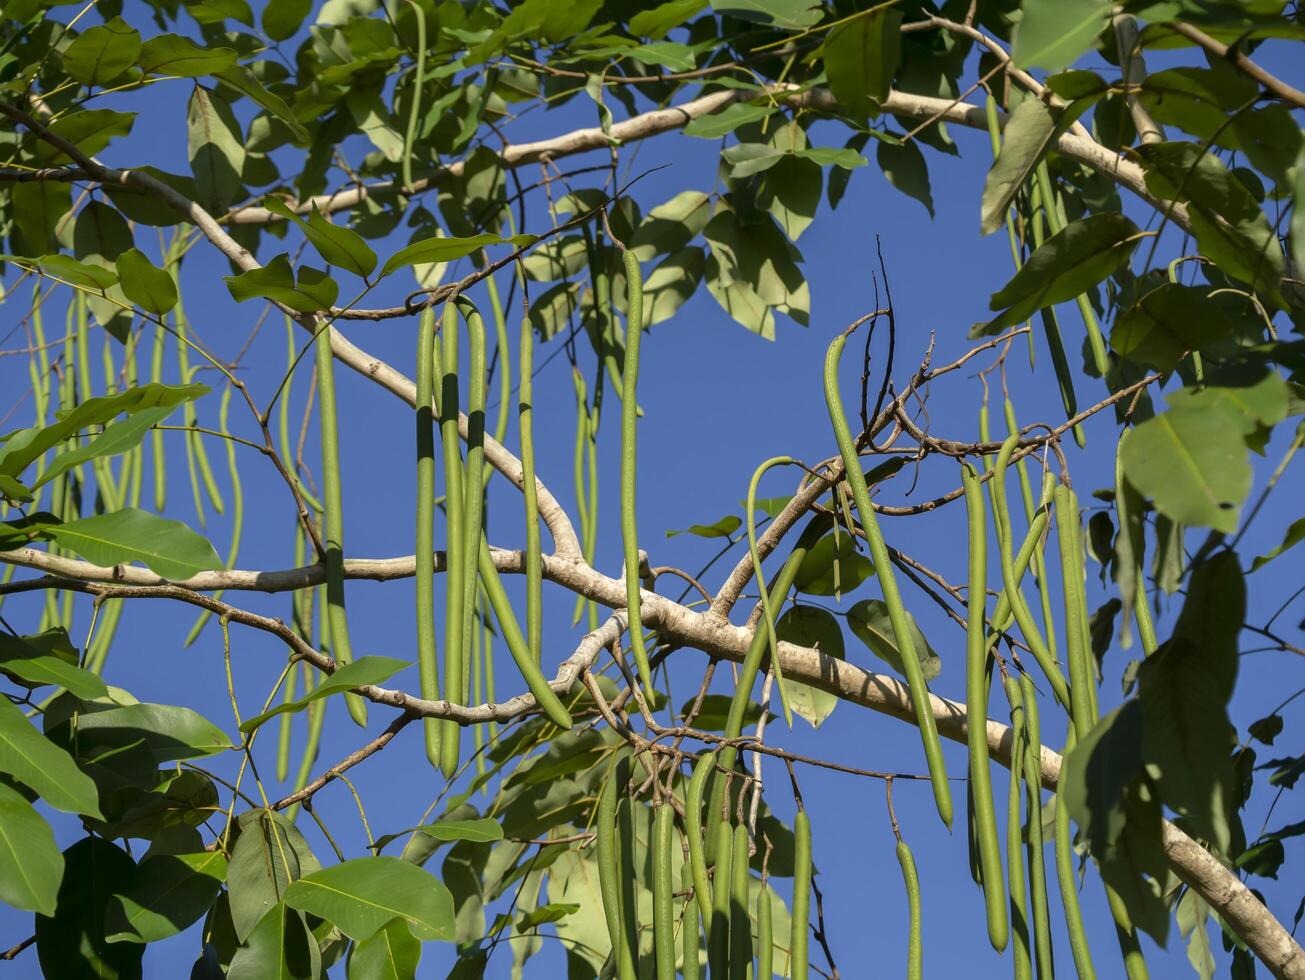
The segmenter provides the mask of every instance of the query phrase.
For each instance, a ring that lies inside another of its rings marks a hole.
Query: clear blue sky
[[[780,320],[776,342],[765,342],[731,321],[705,290],[646,339],[641,380],[639,527],[653,562],[695,570],[717,545],[663,532],[740,513],[748,477],[760,459],[782,452],[813,462],[835,453],[820,387],[822,354],[833,335],[873,306],[874,237],[880,236],[897,306],[899,382],[913,369],[933,336],[939,363],[965,351],[967,327],[986,315],[988,297],[1013,271],[1005,235],[978,236],[979,195],[989,159],[987,135],[953,128],[960,158],[927,153],[938,218],[892,188],[873,166],[857,171],[838,210],[822,209],[799,243],[813,296],[810,328]],[[816,832],[816,857],[830,943],[846,978],[905,972],[905,903],[880,783],[807,767],[799,771]],[[379,557],[412,553],[413,463],[410,410],[374,385],[341,368],[348,554]],[[987,947],[980,892],[969,880],[963,818],[950,836],[937,822],[927,785],[898,783],[895,804],[921,869],[926,967],[930,976],[1004,977],[1011,966]],[[142,602],[128,607],[107,670],[107,677],[142,699],[194,706],[234,731],[223,678],[220,633],[211,625],[191,650],[180,645],[195,615],[188,606]],[[775,744],[862,768],[924,772],[915,728],[842,704],[817,734],[800,719],[790,734],[779,720],[769,730]],[[425,762],[415,728],[353,774],[376,833],[412,826],[443,783]],[[186,169],[185,108],[189,81],[161,83],[117,106],[144,110],[133,137],[106,157],[106,163]],[[260,310],[233,304],[219,278],[228,265],[201,242],[185,262],[184,299],[196,330],[224,357],[237,353]],[[280,568],[292,564],[292,517],[283,488],[263,462],[249,453],[242,461],[248,514],[239,567]],[[682,189],[712,190],[719,144],[674,134],[623,151],[635,172],[665,165],[633,190],[645,212]],[[351,584],[349,596],[355,651],[413,659],[412,584]],[[568,506],[574,414],[566,359],[558,356],[536,379],[540,475]],[[958,582],[965,577],[964,514],[960,503],[925,518],[884,520],[888,540]],[[1305,664],[1288,653],[1245,656],[1233,711],[1240,731],[1305,683]],[[235,676],[245,714],[260,706],[283,661],[279,645],[257,632],[233,631]],[[976,438],[980,384],[968,370],[931,388],[928,407],[933,433],[960,439]],[[906,599],[944,662],[936,693],[963,698],[963,634],[907,584]],[[1040,336],[1037,376],[1030,376],[1024,348],[1010,358],[1012,389],[1022,421],[1062,419]],[[610,411],[602,433],[603,535],[597,565],[611,575],[619,571],[615,421]],[[1086,453],[1070,449],[1071,472],[1081,495],[1111,482],[1114,423],[1091,423]],[[415,337],[412,322],[344,325],[349,338],[410,374]],[[284,335],[274,315],[246,357],[244,377],[262,401],[284,367]],[[1115,940],[1097,876],[1090,872],[1082,897],[1100,976],[1120,975]],[[1251,620],[1263,621],[1301,580],[1301,559],[1289,556],[1251,580]],[[594,108],[582,98],[557,112],[530,114],[508,132],[519,142],[595,122]],[[317,797],[343,849],[357,857],[365,841],[347,790],[338,782]],[[936,458],[920,469],[918,484],[899,476],[883,498],[897,503],[923,499],[956,485],[955,465]],[[553,665],[570,653],[582,631],[569,629],[570,598],[548,587],[546,662]],[[1277,916],[1290,920],[1300,899],[1299,844],[1290,841],[1282,881],[1255,880]],[[183,976],[197,953],[197,929],[147,951],[146,976]],[[1276,544],[1293,513],[1281,493],[1256,520],[1241,553],[1255,555]],[[367,739],[334,703],[316,770],[331,764]],[[519,500],[499,483],[492,501],[494,543],[512,547],[520,541]],[[180,440],[171,435],[169,515],[194,523]],[[1183,942],[1174,929],[1167,952],[1146,944],[1153,977],[1188,976]],[[676,703],[696,687],[704,655],[687,649],[673,656]],[[27,385],[23,357],[0,358],[1,414]],[[1115,645],[1105,661],[1102,708],[1119,699],[1119,677],[1130,656]],[[782,766],[767,763],[770,805],[787,819],[793,811]],[[29,935],[31,917],[0,908],[0,948]],[[3,610],[14,626],[36,628],[40,599],[16,596]],[[1301,701],[1292,710],[1274,756],[1301,751]],[[427,943],[421,977],[443,977],[453,947]],[[288,600],[246,594],[229,598],[252,609],[288,615]],[[561,975],[561,956],[553,941],[529,966],[539,976]],[[1299,801],[1287,796],[1270,821],[1274,826],[1302,818]],[[849,635],[849,659],[874,671],[885,667]],[[1248,815],[1247,832],[1253,839],[1270,795],[1260,788]],[[36,976],[37,960],[32,950],[5,969],[10,976]],[[842,145],[841,130],[827,123],[812,129],[813,143]],[[509,659],[498,670],[500,698],[517,691]],[[1044,740],[1058,746],[1064,725],[1044,710]],[[1080,404],[1103,398],[1105,389],[1079,376]],[[1091,609],[1106,599],[1093,565],[1087,576]],[[1082,328],[1071,306],[1061,320],[1074,349]],[[949,771],[965,773],[964,746],[947,745]],[[770,477],[762,493],[791,493],[792,475]],[[300,821],[320,857],[330,851],[311,821]],[[227,525],[210,517],[206,533],[224,550]],[[1285,425],[1266,452],[1269,468],[1276,462],[1287,439]],[[216,421],[217,394],[200,403],[201,425]],[[488,975],[507,976],[511,958],[500,948]],[[735,555],[706,576],[707,588],[717,587]],[[388,722],[389,712],[372,706],[371,734]],[[540,231],[547,218],[536,200],[528,230]],[[1068,945],[1056,932],[1061,969],[1069,968]],[[80,604],[74,637],[83,635],[89,607]],[[222,448],[211,446],[215,468],[225,485]],[[78,836],[66,820],[57,824],[62,843]],[[872,580],[842,605],[876,594]],[[15,297],[3,322],[16,323],[22,303]],[[235,431],[249,436],[251,426],[233,409]],[[398,234],[376,249],[382,254],[407,242]],[[295,398],[301,407],[308,373],[300,370]],[[24,423],[27,403],[1,429]],[[415,669],[395,681],[415,690]],[[849,368],[844,389],[853,391],[857,375]],[[1004,769],[994,787],[1004,801]],[[1281,621],[1291,632],[1300,610]],[[260,258],[280,249],[265,240]],[[3,348],[26,344],[14,333]]]

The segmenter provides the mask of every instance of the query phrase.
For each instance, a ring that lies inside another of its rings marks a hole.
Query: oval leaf
[[[902,673],[902,662],[885,603],[877,599],[860,601],[848,611],[848,622],[854,634],[874,653]],[[941,660],[918,627],[913,617],[908,611],[907,618],[925,681],[933,681],[941,672]]]
[[[136,508],[125,509],[50,527],[45,532],[61,545],[76,552],[88,561],[105,568],[139,560],[160,576],[172,580],[184,580],[204,571],[222,568],[223,563],[209,542],[181,522],[164,518]]]
[[[390,856],[376,856],[347,861],[295,881],[286,889],[285,904],[328,920],[351,938],[361,942],[375,934],[396,917],[403,919],[415,935],[424,940],[453,940],[455,934],[453,900],[447,888],[435,876],[411,863]]]

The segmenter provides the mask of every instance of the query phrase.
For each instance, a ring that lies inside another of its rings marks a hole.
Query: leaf
[[[308,220],[304,221],[281,200],[273,196],[264,198],[264,205],[268,210],[297,224],[325,262],[365,278],[374,270],[378,260],[375,254],[359,234],[348,228],[334,225],[319,212],[317,205],[313,204]]]
[[[1206,386],[1180,388],[1167,396],[1170,409],[1217,411],[1225,411],[1241,418],[1243,435],[1251,436],[1259,426],[1271,427],[1286,418],[1291,398],[1290,389],[1285,381],[1274,371],[1255,368],[1253,373],[1229,372],[1215,367],[1206,375]]]
[[[278,904],[258,925],[233,955],[226,976],[227,980],[313,980],[323,975],[319,945],[302,914]]]
[[[1187,889],[1176,905],[1176,919],[1180,932],[1187,939],[1187,959],[1201,980],[1212,980],[1217,966],[1212,955],[1207,924],[1209,907],[1194,890]]]
[[[34,259],[9,255],[0,256],[0,261],[11,261],[27,270],[39,270],[45,274],[73,285],[94,291],[103,291],[117,282],[117,276],[112,272],[94,265],[78,261],[70,256],[56,253]]]
[[[236,936],[243,943],[272,910],[280,906],[291,883],[302,876],[321,869],[302,834],[285,817],[264,808],[241,814],[241,831],[232,850],[227,876],[232,922]]]
[[[1279,869],[1286,859],[1285,848],[1280,839],[1269,838],[1255,843],[1240,854],[1235,861],[1235,866],[1250,874],[1277,879]]]
[[[498,235],[485,233],[465,238],[433,237],[415,242],[391,256],[384,265],[380,274],[382,278],[405,266],[450,261],[469,255],[488,245],[510,244],[515,248],[524,248],[538,239],[534,235],[516,235],[506,239]]]
[[[736,515],[728,515],[709,525],[695,524],[684,530],[672,530],[665,532],[668,539],[685,533],[704,538],[730,538],[742,525],[742,519]]]
[[[115,16],[101,25],[90,27],[73,41],[63,53],[63,67],[74,80],[88,86],[102,86],[118,77],[135,62],[141,50],[140,34],[119,17]]]
[[[836,618],[826,610],[811,606],[793,606],[780,617],[775,626],[777,639],[802,646],[816,648],[824,655],[841,661],[845,659],[845,652],[843,634]],[[818,729],[838,704],[837,696],[791,679],[786,681],[786,693],[792,710]]]
[[[492,818],[479,818],[477,819],[445,819],[418,827],[415,829],[435,840],[445,842],[463,840],[479,843],[485,843],[503,839],[503,830],[498,821]]]
[[[1114,711],[1104,716],[1067,756],[1062,769],[1065,804],[1093,853],[1098,856],[1106,854],[1122,832],[1125,822],[1125,793],[1141,766],[1142,713],[1140,703],[1131,698]]]
[[[1004,224],[1010,204],[1057,135],[1059,128],[1050,108],[1036,98],[1028,98],[1019,103],[1012,112],[1003,131],[1001,148],[986,177],[981,206],[981,234],[990,234]]]
[[[635,13],[628,22],[629,31],[632,35],[657,39],[665,36],[669,31],[686,23],[695,15],[708,5],[706,0],[670,0],[657,6]]]
[[[1248,734],[1265,745],[1272,746],[1277,736],[1282,732],[1284,725],[1284,719],[1282,715],[1273,713],[1252,723],[1248,726]]]
[[[35,922],[36,944],[42,975],[46,977],[93,978],[100,980],[128,980],[142,977],[141,962],[144,946],[131,943],[110,943],[105,939],[103,925],[105,911],[114,890],[130,886],[136,866],[126,851],[99,837],[87,836],[67,848],[63,854],[65,867],[53,916],[37,915]]]
[[[847,618],[852,631],[871,651],[902,673],[902,662],[894,632],[890,622],[886,604],[881,600],[863,600],[849,609]],[[933,681],[941,671],[941,660],[918,627],[913,616],[908,612],[906,616],[925,681]]]
[[[725,695],[710,694],[703,698],[698,714],[694,716],[693,726],[712,731],[724,731],[732,698]],[[754,724],[761,716],[762,710],[760,705],[750,701],[745,711],[744,726]],[[693,698],[681,705],[678,716],[682,718],[686,717],[693,704]]]
[[[1179,523],[1209,527],[1229,533],[1238,525],[1240,505],[1249,492],[1252,478],[1240,419],[1230,411],[1204,408],[1188,408],[1168,410],[1136,426],[1121,454],[1124,473],[1131,484],[1154,501],[1157,509]]]
[[[830,533],[819,539],[809,550],[800,565],[794,579],[794,585],[798,592],[810,595],[839,595],[853,590],[874,573],[872,561],[857,550],[857,541],[849,534],[844,532],[837,534]]]
[[[34,791],[51,807],[67,813],[101,816],[97,789],[93,781],[79,769],[69,754],[42,734],[24,716],[23,712],[7,698],[0,697],[0,772],[10,775]]]
[[[293,36],[299,29],[312,8],[312,0],[275,0],[266,4],[261,13],[261,25],[265,34],[273,41],[284,41]]]
[[[235,64],[237,60],[237,51],[223,47],[206,48],[201,47],[188,38],[174,34],[164,34],[143,42],[137,63],[145,74],[163,74],[184,77],[198,77],[223,71]]]
[[[60,222],[65,219],[72,206],[71,187],[66,183],[51,181],[33,181],[12,185],[9,189],[11,211],[22,240],[22,249],[30,254],[41,254],[57,251],[58,245],[55,234]],[[11,237],[15,248],[20,244]]]
[[[864,16],[858,16],[839,25],[829,32],[823,47],[823,60],[830,88],[839,103],[855,118],[864,119],[878,116],[880,103],[886,98],[901,58],[901,35],[902,13],[895,9],[881,9]]]
[[[1107,854],[1099,859],[1102,877],[1123,900],[1136,927],[1147,933],[1162,947],[1166,942],[1169,924],[1169,911],[1161,895],[1161,890],[1170,873],[1164,854],[1160,805],[1149,795],[1146,783],[1139,783],[1128,790],[1125,803],[1126,820],[1122,831]]]
[[[629,56],[646,65],[659,65],[673,72],[682,72],[691,71],[695,66],[693,50],[686,45],[677,42],[659,41],[632,48],[627,52]]]
[[[1165,283],[1145,293],[1130,307],[1119,315],[1110,336],[1111,347],[1122,356],[1162,371],[1172,370],[1187,352],[1200,350],[1232,335],[1235,326],[1209,298],[1207,289]]]
[[[101,698],[107,695],[108,689],[100,677],[76,665],[58,657],[40,653],[29,647],[30,656],[12,655],[0,644],[0,672],[19,678],[29,687],[52,685],[65,689],[77,697],[85,699]],[[0,637],[0,642],[17,638]]]
[[[310,143],[311,137],[291,108],[283,99],[269,91],[249,68],[242,65],[233,65],[223,70],[212,72],[212,75],[242,95],[247,97],[285,125],[294,140],[302,144]]]
[[[379,684],[401,670],[411,666],[410,662],[384,656],[365,656],[340,666],[334,673],[322,677],[308,695],[297,700],[284,702],[265,712],[242,722],[240,731],[249,735],[272,717],[285,713],[298,713],[314,702],[329,696],[367,685]]]
[[[712,0],[712,7],[717,13],[735,17],[748,21],[770,24],[780,28],[795,29],[810,27],[820,20],[823,12],[818,0]]]
[[[288,905],[330,921],[353,940],[360,941],[369,938],[395,918],[402,918],[418,938],[425,940],[451,940],[454,934],[452,897],[439,879],[415,865],[397,858],[382,855],[351,860],[319,871],[293,882],[287,889],[285,899]]]
[[[338,298],[339,285],[324,272],[301,265],[296,275],[290,264],[288,253],[281,253],[260,268],[252,269],[235,276],[223,277],[232,296],[238,303],[257,298],[269,299],[300,313],[310,313],[329,310]]]
[[[199,397],[210,391],[206,386],[197,384],[174,386],[150,383],[109,395],[92,398],[59,415],[52,424],[11,433],[0,444],[0,474],[17,475],[49,449],[73,435],[89,427],[106,424],[122,413],[130,414],[152,408],[179,404]]]
[[[932,218],[935,215],[926,160],[916,142],[892,144],[881,140],[877,149],[877,161],[886,178],[895,188],[924,205]]]
[[[784,154],[765,176],[763,203],[790,241],[796,241],[813,221],[821,198],[823,172],[818,164],[797,154]]]
[[[354,945],[349,956],[347,973],[349,980],[411,980],[415,977],[421,954],[421,943],[403,922],[394,920],[367,939]]]
[[[137,115],[104,109],[72,111],[49,124],[51,131],[71,143],[87,155],[94,155],[105,149],[114,138],[129,135]],[[59,149],[43,144],[35,152],[47,163],[66,162],[69,158]]]
[[[1257,556],[1252,563],[1251,571],[1254,571],[1305,539],[1305,518],[1298,518],[1288,528],[1284,535],[1283,540],[1278,546],[1263,555]]]
[[[727,135],[743,125],[763,120],[777,110],[774,105],[755,105],[743,103],[733,103],[721,111],[692,119],[683,130],[685,135],[716,140]]]
[[[1280,786],[1289,790],[1293,788],[1301,775],[1305,773],[1305,754],[1294,757],[1286,757],[1273,759],[1255,768],[1260,769],[1274,769],[1267,780],[1271,786]]]
[[[1037,248],[1006,286],[990,297],[990,310],[1006,310],[988,323],[977,326],[971,332],[972,337],[991,334],[1024,321],[1039,310],[1076,297],[1108,276],[1126,262],[1140,240],[1139,230],[1130,219],[1117,212],[1105,212],[1092,215],[1072,222]]]
[[[138,446],[146,434],[151,428],[165,419],[175,410],[175,406],[163,406],[143,410],[110,425],[99,435],[77,447],[60,453],[55,457],[32,485],[32,489],[37,489],[67,471],[92,459],[125,453]]]
[[[1082,54],[1094,46],[1094,42],[1105,26],[1110,13],[1110,5],[1099,0],[1026,0],[1022,5],[1022,14],[1015,32],[1012,56],[1014,63],[1022,68],[1038,67],[1053,72],[1059,71],[1074,63]]]
[[[149,943],[164,939],[185,929],[202,917],[213,903],[226,876],[228,860],[220,851],[146,857],[138,867],[130,888],[113,895],[108,904],[105,919],[106,938],[111,942]]]
[[[120,284],[127,298],[148,312],[159,315],[169,312],[177,303],[178,295],[175,283],[169,273],[154,266],[144,254],[133,247],[119,256],[115,262]]]
[[[64,858],[56,844],[51,827],[19,792],[0,781],[0,900],[13,908],[36,912],[48,916],[53,915],[56,907],[56,897],[64,869]]]
[[[185,580],[203,571],[223,568],[223,563],[209,542],[181,522],[160,517],[152,513],[134,508],[124,509],[51,527],[45,532],[62,546],[74,551],[91,563],[104,567],[140,561],[163,578],[175,581]]]
[[[86,738],[112,739],[118,745],[142,743],[150,749],[159,764],[207,756],[231,749],[232,743],[224,731],[199,713],[186,707],[151,703],[134,703],[105,707],[94,704],[84,705],[88,709],[78,716],[76,726],[79,740]]]
[[[188,156],[201,202],[210,212],[221,212],[240,197],[243,191],[242,173],[246,163],[246,152],[241,127],[228,103],[209,89],[197,85],[192,92],[187,111],[188,135]]]

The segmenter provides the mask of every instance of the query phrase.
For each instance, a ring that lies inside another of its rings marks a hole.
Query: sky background
[[[954,128],[959,158],[927,152],[937,217],[891,187],[874,165],[857,170],[837,211],[826,204],[798,243],[813,293],[810,328],[780,318],[774,343],[735,324],[703,288],[673,319],[655,326],[645,341],[640,382],[639,525],[653,564],[698,570],[720,543],[664,533],[739,513],[752,469],[765,457],[785,453],[813,463],[835,453],[820,385],[824,350],[839,330],[872,308],[876,235],[882,246],[897,311],[897,381],[905,381],[932,340],[936,365],[965,352],[969,325],[987,317],[988,298],[1013,272],[1005,233],[979,237],[979,198],[990,157],[987,134]],[[799,772],[815,829],[815,856],[831,948],[844,977],[901,975],[906,961],[906,906],[880,783],[805,766]],[[411,410],[377,386],[342,367],[336,372],[342,418],[347,555],[377,557],[411,554],[414,494]],[[1004,977],[1011,964],[988,947],[981,894],[969,879],[963,815],[950,835],[937,820],[927,783],[898,782],[896,809],[921,871],[926,970],[930,976]],[[143,700],[189,705],[235,732],[223,676],[221,634],[212,623],[189,650],[181,645],[196,615],[189,606],[140,602],[126,608],[105,676]],[[843,703],[817,733],[799,718],[790,734],[779,719],[768,730],[772,744],[857,767],[918,773],[926,770],[915,728]],[[352,774],[376,834],[413,826],[444,783],[426,764],[416,726]],[[187,171],[185,117],[191,83],[182,79],[101,104],[143,111],[133,136],[105,154],[105,163]],[[644,213],[683,189],[713,190],[720,143],[673,133],[622,151],[631,174],[655,169],[632,190]],[[194,328],[220,356],[234,357],[260,314],[256,304],[235,305],[220,280],[228,264],[202,241],[184,263],[183,298]],[[285,489],[264,462],[248,451],[241,460],[247,513],[239,567],[269,569],[293,564],[293,515]],[[537,374],[535,414],[540,476],[574,514],[571,469],[573,394],[566,358],[559,355]],[[412,583],[358,583],[348,591],[354,653],[415,657]],[[965,578],[965,514],[960,502],[923,518],[881,520],[887,540],[959,583]],[[1305,661],[1284,652],[1245,655],[1232,711],[1240,732],[1305,684]],[[953,439],[977,439],[981,359],[929,388],[931,432]],[[244,715],[260,707],[284,660],[280,644],[257,632],[233,627],[233,666]],[[1063,420],[1040,332],[1033,374],[1023,339],[1008,361],[1012,394],[1021,422]],[[935,693],[964,698],[963,633],[905,580],[905,600],[944,661]],[[601,431],[602,536],[596,565],[608,575],[620,573],[615,398]],[[1086,508],[1091,489],[1112,485],[1115,424],[1108,417],[1088,422],[1086,452],[1066,443],[1073,479]],[[241,363],[257,402],[265,402],[285,366],[285,338],[280,316],[272,315]],[[411,376],[416,322],[343,323],[344,333]],[[1290,554],[1250,579],[1250,621],[1263,622],[1302,581],[1302,559]],[[1099,976],[1120,976],[1117,948],[1098,877],[1091,871],[1081,896]],[[367,734],[354,726],[337,698],[330,706],[316,773],[382,730],[392,714],[373,705]],[[1298,511],[1290,489],[1299,460],[1244,538],[1243,559],[1273,547]],[[956,464],[932,458],[917,473],[899,475],[879,499],[896,503],[918,502],[957,485]],[[531,113],[507,129],[516,142],[596,124],[595,107],[582,96],[557,111]],[[338,782],[319,793],[318,805],[347,856],[359,856],[366,841],[346,787]],[[546,669],[570,655],[584,628],[570,629],[570,596],[546,584]],[[1301,899],[1300,842],[1289,840],[1281,880],[1254,880],[1277,916],[1290,921]],[[146,976],[184,976],[198,951],[198,927],[146,951]],[[493,544],[515,548],[522,539],[519,497],[499,477],[491,499]],[[169,515],[196,525],[179,433],[168,434]],[[1154,978],[1191,975],[1176,927],[1165,952],[1143,940]],[[693,694],[706,657],[681,650],[673,656],[674,705]],[[27,388],[25,357],[0,357],[1,416]],[[1133,656],[1114,643],[1104,665],[1102,712],[1120,699],[1120,673]],[[0,312],[0,346],[7,350],[27,345],[18,325],[27,301],[14,296]],[[1287,710],[1285,733],[1261,759],[1301,752],[1301,700]],[[788,822],[793,806],[781,765],[767,761],[768,803]],[[15,627],[35,629],[42,599],[18,595],[5,601],[3,614]],[[0,907],[0,949],[30,935],[31,916]],[[455,953],[451,945],[427,943],[419,976],[443,977]],[[1297,84],[1302,81],[1298,50],[1277,49],[1260,60]],[[1048,850],[1049,891],[1061,970],[1071,968]],[[228,596],[246,608],[289,617],[288,597]],[[529,975],[561,976],[560,946],[547,940]],[[1272,798],[1260,776],[1245,828],[1253,840]],[[1259,482],[1281,456],[1293,425],[1284,424],[1259,462]],[[1299,799],[1287,794],[1267,822],[1274,827],[1304,818]],[[1074,358],[1083,328],[1071,303],[1062,313],[1062,328]],[[795,475],[783,469],[766,477],[761,495],[791,494]],[[848,659],[872,671],[888,669],[849,634]],[[810,132],[813,145],[843,145],[842,127],[820,122]],[[509,658],[499,657],[499,699],[520,690]],[[860,359],[849,354],[842,384],[849,407],[854,403]],[[3,968],[6,976],[37,976],[34,949]],[[1076,379],[1082,406],[1105,396],[1104,386],[1080,374]],[[1043,708],[1044,742],[1060,746],[1064,721]],[[405,279],[378,290],[366,305],[384,306],[409,288]],[[229,525],[209,513],[205,534],[224,552]],[[1095,610],[1107,597],[1092,563],[1088,571],[1088,605]],[[949,773],[965,773],[965,746],[945,742]],[[738,548],[703,578],[714,591],[742,551]],[[301,816],[300,824],[320,858],[331,852],[315,825]],[[25,400],[0,426],[3,432],[27,423],[32,404]],[[292,419],[299,420],[310,371],[297,373]],[[541,232],[549,220],[535,194],[526,231]],[[217,421],[217,390],[199,403],[200,425]],[[223,448],[210,444],[209,455],[228,498]],[[500,946],[487,975],[508,976],[511,957]],[[80,642],[88,624],[89,606],[80,602],[72,636]],[[402,231],[374,247],[382,257],[407,243]],[[837,608],[878,594],[873,578]],[[55,820],[61,844],[80,834],[70,821]],[[1278,622],[1298,642],[1297,606]],[[232,431],[248,437],[254,431],[235,407]],[[1000,806],[1005,797],[1006,773],[998,768],[993,787]],[[390,683],[415,691],[415,668]],[[286,793],[263,764],[269,795]],[[1171,235],[1159,255],[1173,258],[1180,241]],[[258,255],[265,260],[283,247],[266,240]],[[1210,934],[1220,964],[1226,963],[1215,927]],[[51,336],[61,329],[62,317],[46,315]],[[663,593],[678,596],[680,585],[669,578]],[[598,153],[563,166],[603,161]],[[954,786],[961,815],[964,787]]]

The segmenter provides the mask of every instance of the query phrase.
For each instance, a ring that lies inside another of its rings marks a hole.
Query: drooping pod
[[[435,445],[434,424],[435,352],[436,335],[434,310],[428,306],[419,317],[416,374],[415,424],[416,428],[416,467],[415,578],[416,647],[420,689],[423,698],[432,700],[440,698],[437,652],[434,583],[434,549]],[[434,766],[439,764],[442,723],[436,718],[424,718],[423,725],[427,757]]]
[[[623,755],[615,764],[611,778],[604,784],[599,800],[595,824],[596,838],[596,853],[603,910],[608,930],[619,980],[636,980],[637,976],[628,939],[627,916],[634,917],[635,910],[624,906],[622,881],[624,860],[629,856],[621,854],[618,836],[618,813],[620,797],[625,794],[630,774],[629,758]]]
[[[518,397],[518,420],[523,480],[523,497],[525,517],[526,606],[527,612],[526,635],[529,648],[537,663],[542,660],[542,551],[540,531],[534,447],[533,414],[533,378],[534,332],[528,316],[522,316],[519,346],[520,378]]]
[[[1082,739],[1096,723],[1096,710],[1092,695],[1095,690],[1095,669],[1091,661],[1092,654],[1087,636],[1086,612],[1083,594],[1082,571],[1076,538],[1080,535],[1077,504],[1071,489],[1060,483],[1055,490],[1056,517],[1064,597],[1066,647],[1071,683],[1071,711],[1076,734]]]
[[[653,926],[656,976],[657,980],[676,980],[676,963],[674,907],[672,873],[672,848],[674,832],[674,810],[669,804],[659,801],[654,804],[652,851]]]
[[[969,753],[969,781],[980,882],[985,898],[989,941],[995,950],[1003,952],[1008,941],[1009,930],[996,817],[992,794],[989,750],[984,726],[970,725],[967,732],[967,745]],[[987,556],[986,551],[987,528],[983,495],[976,471],[968,464],[962,464],[962,475],[966,498],[969,533],[969,579],[967,591],[966,705],[969,718],[986,718],[988,714],[988,649],[985,621]]]
[[[728,821],[721,819],[716,824],[716,837],[712,913],[708,939],[708,955],[711,980],[728,980],[731,939],[730,925],[733,842],[732,829]]]
[[[694,889],[705,925],[709,928],[709,918],[712,905],[712,886],[708,877],[706,850],[703,834],[702,809],[705,789],[713,774],[717,760],[716,752],[704,752],[696,763],[686,790],[685,801],[685,828],[690,871]],[[715,827],[716,820],[711,820],[708,827]],[[686,921],[685,929],[691,928]],[[696,921],[691,927],[697,929]]]
[[[747,493],[745,520],[749,551],[753,566],[754,579],[759,590],[764,622],[758,630],[764,629],[769,644],[770,660],[774,672],[786,725],[792,729],[792,713],[778,655],[778,643],[775,631],[775,615],[769,592],[766,586],[758,549],[754,517],[757,488],[761,477],[771,467],[795,463],[791,457],[777,456],[766,460],[756,468],[750,480]]]
[[[811,829],[808,814],[800,805],[794,821],[794,858],[793,897],[791,909],[790,956],[790,975],[793,980],[807,980],[809,974],[808,957],[808,942],[810,899],[813,866]]]
[[[952,798],[943,755],[927,687],[915,647],[914,639],[896,582],[895,573],[874,512],[856,448],[845,417],[838,382],[838,368],[848,335],[843,332],[828,347],[824,370],[824,390],[827,408],[845,470],[845,478],[850,486],[888,612],[900,658],[907,681],[928,767],[937,810],[945,825],[950,829],[952,822]]]
[[[774,973],[774,948],[773,915],[768,884],[763,874],[756,905],[757,937],[757,964],[756,977],[760,980],[771,980]]]
[[[1007,820],[1007,866],[1013,952],[1013,973],[1015,980],[1032,980],[1032,967],[1025,871],[1021,837],[1021,785],[1023,780],[1026,743],[1022,697],[1018,682],[1008,676],[1003,678],[1005,692],[1010,705],[1012,741]]]
[[[907,894],[909,923],[907,973],[908,980],[922,980],[923,974],[922,966],[923,950],[922,939],[920,890],[918,873],[910,847],[905,841],[899,839],[896,845],[896,854],[902,871],[904,883]]]
[[[1027,854],[1030,889],[1030,912],[1038,980],[1052,980],[1054,974],[1052,942],[1044,860],[1040,721],[1034,685],[1026,674],[1021,673],[1018,681],[1024,713],[1025,750],[1024,755],[1024,777],[1027,813]]]
[[[684,980],[699,980],[700,972],[700,936],[699,923],[700,909],[706,910],[708,907],[696,890],[690,870],[687,864],[682,867],[682,886],[688,894],[683,907],[681,927],[681,972]]]
[[[729,975],[732,980],[747,980],[753,965],[751,920],[748,897],[749,883],[749,836],[746,822],[741,821],[733,828],[732,853],[730,861],[730,936]]]
[[[1066,928],[1076,969],[1078,980],[1097,980],[1080,906],[1069,815],[1065,799],[1065,779],[1057,782],[1054,815],[1054,848],[1058,888],[1065,914]],[[1075,740],[1072,725],[1066,735],[1064,754],[1067,758],[1074,746]]]
[[[632,651],[641,682],[650,693],[652,686],[648,654],[644,642],[641,613],[640,577],[636,501],[637,475],[637,394],[643,313],[642,275],[638,259],[634,252],[627,249],[623,252],[627,290],[627,322],[625,356],[623,368],[621,447],[621,518],[627,606],[629,613],[629,631]]]

